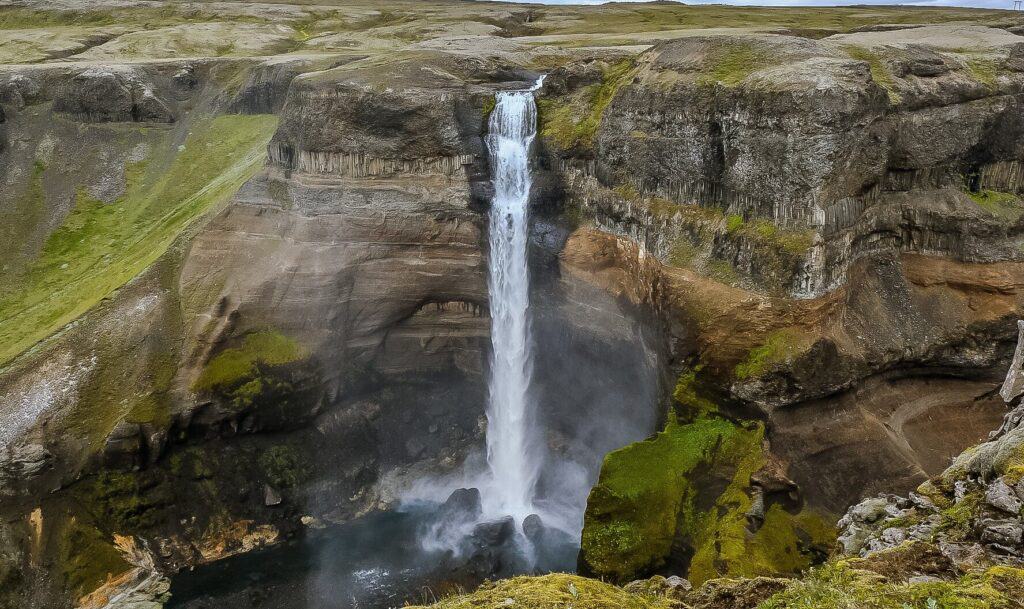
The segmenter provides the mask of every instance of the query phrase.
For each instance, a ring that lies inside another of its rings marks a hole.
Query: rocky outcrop
[[[559,113],[552,105],[544,130],[562,168],[594,174],[605,187],[628,187],[638,194],[722,211],[741,222],[767,218],[775,226],[809,230],[816,234],[798,252],[800,260],[781,260],[782,268],[767,270],[742,247],[723,248],[721,241],[737,231],[711,231],[715,237],[661,226],[640,214],[628,214],[643,230],[651,251],[667,261],[675,245],[705,250],[768,286],[778,286],[799,297],[817,296],[843,283],[852,260],[882,250],[941,253],[963,261],[1017,260],[1017,212],[1008,217],[988,204],[983,192],[1005,192],[1010,202],[1021,192],[1020,108],[1023,82],[1012,66],[1020,44],[1018,37],[992,29],[977,48],[982,30],[967,28],[944,34],[970,42],[984,60],[935,48],[941,28],[919,28],[910,42],[905,33],[848,34],[816,41],[784,36],[746,37],[692,37],[660,44],[637,58],[608,68],[585,63],[555,70],[550,91],[574,111]],[[623,214],[595,207],[592,213],[601,224],[621,231]],[[594,103],[576,92],[600,88],[603,96]]]
[[[174,114],[166,101],[158,97],[152,84],[144,81],[139,72],[131,70],[115,70],[100,68],[92,68],[79,73],[63,86],[54,98],[54,111],[67,114],[85,122],[125,122],[166,123],[175,122]]]

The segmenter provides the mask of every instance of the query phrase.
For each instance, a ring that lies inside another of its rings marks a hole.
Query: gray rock
[[[990,484],[986,490],[985,495],[986,502],[991,506],[999,510],[1015,515],[1019,514],[1024,504],[1011,487],[1006,484],[1001,477]]]
[[[914,584],[933,583],[943,581],[939,578],[934,576],[926,575],[915,575],[917,576],[912,576],[907,580],[909,584],[913,585]]]
[[[982,529],[981,540],[992,543],[1011,546],[1020,544],[1024,538],[1024,526],[1019,520],[1005,519],[1003,520],[985,519],[980,522]]]
[[[692,583],[687,579],[674,575],[666,578],[665,583],[668,588],[672,590],[688,591],[693,589]]]
[[[933,512],[937,510],[937,507],[932,500],[915,492],[911,492],[908,496],[913,506],[920,510],[929,511]]]
[[[1024,393],[1024,351],[1024,320],[1018,320],[1017,324],[1018,328],[1018,338],[1012,361],[999,393],[1005,402],[1009,403]]]
[[[512,538],[515,532],[515,520],[510,516],[501,519],[480,523],[473,530],[472,537],[486,547],[496,547],[500,546]]]
[[[964,543],[950,542],[940,539],[938,544],[941,553],[953,563],[959,570],[968,570],[974,568],[982,568],[992,564],[992,562],[981,545],[976,543]]]
[[[279,492],[268,484],[264,484],[264,504],[269,507],[280,505],[282,502],[282,498]]]
[[[524,519],[522,525],[522,529],[525,536],[532,541],[537,542],[543,536],[544,530],[543,522],[539,515],[535,514],[531,514]]]
[[[876,497],[865,500],[851,508],[848,513],[852,516],[855,521],[868,523],[875,522],[885,515],[889,505],[887,499],[880,497]]]

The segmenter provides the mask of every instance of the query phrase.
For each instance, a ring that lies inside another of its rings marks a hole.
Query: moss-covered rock
[[[747,514],[751,507],[751,475],[766,464],[762,444],[764,430],[760,424],[740,425],[715,416],[703,415],[684,425],[674,420],[657,436],[611,453],[606,458],[600,477],[589,498],[582,540],[581,565],[586,571],[613,581],[623,582],[663,570],[683,572],[696,583],[724,575],[763,575],[794,572],[809,566],[816,555],[815,547],[829,543],[834,533],[823,518],[808,511],[793,515],[775,503],[767,509],[764,525],[752,532],[748,527]]]

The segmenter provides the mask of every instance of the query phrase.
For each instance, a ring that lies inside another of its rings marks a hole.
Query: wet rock
[[[1010,514],[1019,515],[1024,504],[1013,489],[1005,483],[1003,479],[999,478],[989,485],[985,493],[985,499],[987,504],[997,509]]]
[[[515,521],[513,517],[508,516],[500,519],[484,522],[475,526],[472,532],[472,538],[479,543],[485,546],[496,547],[500,546],[511,540],[515,533]]]
[[[268,484],[264,484],[264,505],[270,507],[280,505],[282,502],[282,497],[279,492]]]
[[[537,542],[543,537],[545,527],[542,520],[538,514],[531,514],[524,519],[522,525],[522,529],[525,536],[532,541]]]
[[[456,520],[466,522],[471,522],[477,520],[482,512],[481,494],[477,488],[461,488],[452,492],[438,510],[438,517],[447,520]]]

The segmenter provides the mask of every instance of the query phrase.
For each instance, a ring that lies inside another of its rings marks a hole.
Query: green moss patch
[[[287,394],[293,388],[282,367],[303,360],[309,353],[294,340],[274,330],[268,329],[246,335],[239,346],[223,350],[209,362],[193,385],[195,391],[215,393],[221,397],[234,409],[241,410],[250,407],[259,397],[271,394]]]
[[[899,104],[902,98],[897,90],[895,80],[891,70],[885,62],[883,56],[875,51],[860,47],[852,46],[847,46],[843,48],[851,58],[868,63],[873,81],[886,90],[889,100],[891,104]]]
[[[286,445],[278,445],[261,452],[258,460],[270,483],[279,488],[292,488],[298,486],[310,477],[311,472],[296,449]]]
[[[566,98],[552,99],[542,98],[537,101],[540,117],[540,131],[542,136],[552,141],[563,150],[578,148],[593,150],[598,129],[604,112],[621,86],[627,82],[634,69],[634,60],[628,59],[608,66],[604,70],[601,82],[590,86],[583,91]]]
[[[631,594],[618,587],[595,580],[573,575],[556,573],[537,577],[516,577],[482,585],[479,589],[471,593],[451,596],[429,606],[435,609],[459,609],[508,607],[526,609],[566,609],[570,607],[577,609],[667,609],[672,606],[667,598],[661,597]]]
[[[717,412],[718,406],[701,392],[698,377],[700,366],[684,371],[679,377],[672,396],[676,406],[676,411],[680,418],[685,421],[698,419]]]
[[[276,126],[277,118],[270,116],[222,116],[197,126],[166,168],[153,163],[137,163],[126,168],[127,184],[125,195],[110,204],[93,199],[81,190],[74,209],[46,242],[38,259],[31,264],[23,277],[0,296],[0,365],[74,320],[153,263],[185,228],[214,206],[226,200],[262,165],[266,145]]]
[[[735,367],[735,378],[739,381],[759,377],[776,365],[792,359],[799,351],[802,335],[796,328],[788,328],[771,332],[763,344],[752,349],[744,360]]]
[[[756,48],[751,44],[738,40],[723,40],[714,46],[703,68],[703,72],[698,78],[698,82],[706,84],[721,84],[727,86],[736,86],[754,72],[769,66],[773,63],[772,56],[765,50]]]
[[[112,541],[99,530],[78,520],[74,517],[70,517],[65,524],[59,541],[58,556],[60,571],[67,587],[76,599],[96,589],[110,578],[128,571],[131,567],[114,546]]]
[[[854,607],[876,609],[1001,609],[1019,606],[1020,591],[1024,589],[1024,570],[1002,567],[996,567],[984,572],[970,573],[956,580],[919,583],[891,583],[872,573],[851,568],[845,561],[838,561],[814,570],[807,576],[759,605],[757,609],[846,609]]]
[[[985,190],[977,192],[967,192],[968,196],[981,208],[987,212],[997,217],[1015,221],[1024,213],[1024,204],[1019,196],[1013,193]]]

